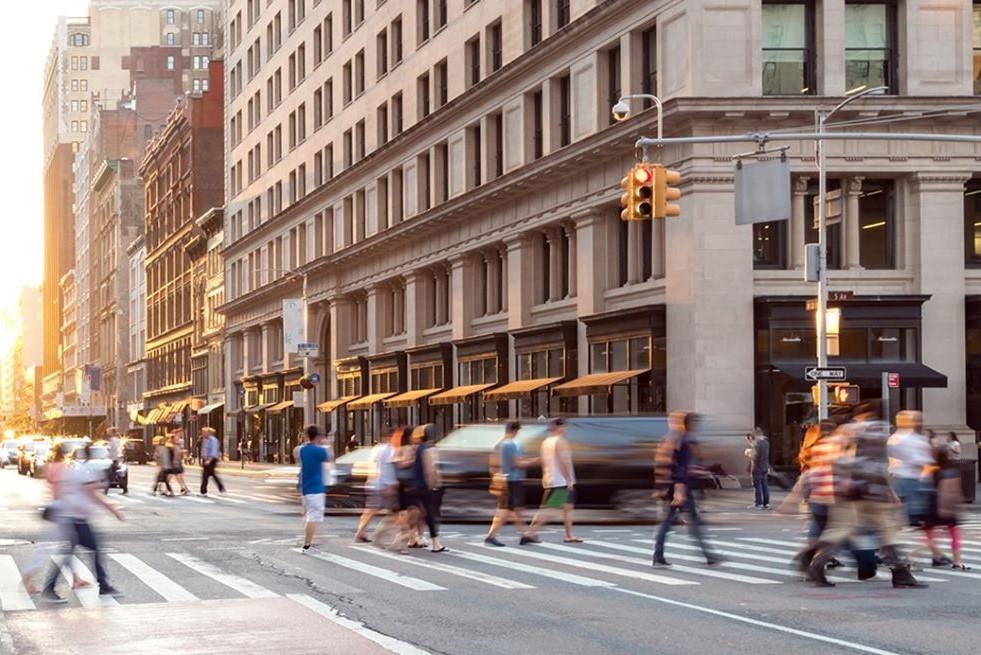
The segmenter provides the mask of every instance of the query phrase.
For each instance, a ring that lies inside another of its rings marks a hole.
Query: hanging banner
[[[282,304],[284,353],[291,354],[297,354],[299,345],[305,341],[303,300],[299,299],[283,299]]]

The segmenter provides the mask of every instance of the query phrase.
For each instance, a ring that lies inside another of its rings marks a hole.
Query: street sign
[[[312,373],[308,376],[310,381],[310,382],[314,384],[318,384],[321,380],[321,377],[319,373]]]
[[[805,379],[809,381],[817,381],[821,380],[836,381],[845,381],[847,378],[847,371],[845,367],[826,367],[822,368],[817,366],[809,366],[805,368]]]
[[[888,373],[888,388],[900,388],[900,373]]]
[[[320,343],[297,343],[296,346],[298,356],[303,357],[314,357],[318,356],[320,348]]]
[[[828,291],[828,301],[829,303],[846,301],[854,299],[855,293],[851,290],[840,290],[836,291]],[[806,301],[806,311],[817,311],[818,300],[817,298],[808,298]]]

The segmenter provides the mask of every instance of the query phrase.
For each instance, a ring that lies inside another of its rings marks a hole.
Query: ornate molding
[[[863,186],[864,176],[854,176],[847,178],[846,186],[846,193],[849,195],[861,195]]]
[[[806,195],[809,187],[810,177],[806,176],[798,176],[793,179],[793,193],[800,195]]]

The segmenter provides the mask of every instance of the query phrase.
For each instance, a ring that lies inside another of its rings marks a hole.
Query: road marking
[[[184,500],[205,504],[214,504],[215,501],[206,498],[202,498],[194,496],[188,495],[179,495],[175,496]]]
[[[151,567],[141,560],[130,554],[122,553],[118,554],[109,554],[110,558],[122,566],[148,586],[158,595],[168,602],[197,600],[197,597],[173,581],[164,574]]]
[[[620,587],[615,587],[612,591],[623,593],[690,610],[776,631],[819,642],[831,644],[859,652],[869,653],[873,655],[901,655],[898,653],[820,634],[747,617],[720,610],[646,593]]]
[[[689,574],[722,579],[749,584],[780,584],[779,581],[725,572],[711,569],[707,569],[678,565],[672,565],[671,570]],[[539,546],[552,550],[601,559],[606,559],[644,566],[652,565],[649,560],[580,548],[575,548],[553,544],[544,543]]]
[[[394,571],[371,565],[330,553],[306,551],[296,547],[292,551],[310,556],[375,577],[418,591],[441,591],[446,589],[440,586],[421,579],[403,575]]]
[[[767,567],[726,560],[720,564],[725,568],[731,568],[796,578],[801,578],[800,573],[777,567]],[[591,540],[590,544],[604,547],[625,552],[631,552],[640,554],[651,555],[651,550],[637,547],[614,543]],[[671,553],[672,559],[680,559],[685,561],[704,562],[704,557],[692,555],[684,555],[677,553]],[[672,545],[668,544],[667,549],[671,549]],[[716,551],[723,555],[722,551]]]
[[[287,598],[313,611],[331,621],[385,648],[396,655],[429,655],[429,653],[410,644],[367,628],[363,623],[341,616],[337,610],[309,596],[301,594],[287,594]]]
[[[924,542],[920,542],[908,539],[900,540],[900,544],[910,547],[915,547],[922,546]],[[961,550],[962,552],[976,554],[981,554],[981,548],[976,548],[966,547],[962,545]],[[935,539],[935,541],[946,542],[949,544],[949,539]],[[970,542],[962,541],[961,543],[972,543]]]
[[[633,531],[630,529],[593,529],[592,532],[599,533],[628,533]]]
[[[534,589],[534,586],[481,572],[446,564],[422,560],[411,556],[404,556],[382,551],[377,548],[351,545],[351,548],[374,555],[391,559],[481,582],[505,589],[513,590],[518,589]]]
[[[236,492],[233,494],[227,494],[236,498],[249,500],[255,502],[260,502],[280,504],[284,504],[284,501],[270,497],[268,498]]]
[[[283,503],[286,501],[281,497],[268,494],[256,492],[252,492],[252,496],[256,497],[256,498],[276,503]]]
[[[199,536],[197,537],[184,537],[164,538],[159,541],[164,542],[174,542],[197,541],[202,541],[210,539],[210,537],[204,536]]]
[[[111,497],[115,500],[123,501],[124,503],[137,504],[143,504],[143,501],[136,499],[132,495],[128,494],[118,494]]]
[[[149,493],[140,494],[142,498],[161,503],[168,503],[168,500],[164,497],[158,495],[154,495]]]
[[[641,572],[563,557],[534,552],[529,549],[520,547],[509,552],[530,558],[548,561],[554,564],[561,564],[574,567],[583,568],[634,579],[642,579],[650,582],[675,586],[692,585],[698,585],[698,582],[649,573]],[[478,543],[474,543],[469,545],[488,549],[493,547]]]
[[[197,572],[231,588],[249,598],[270,598],[279,597],[277,594],[251,581],[236,575],[227,573],[212,564],[185,553],[167,553],[168,556]]]
[[[474,553],[454,550],[447,553],[452,556],[486,564],[510,569],[516,571],[553,579],[585,587],[612,587],[616,584],[602,580],[554,570],[496,558]]]
[[[220,494],[215,496],[209,496],[209,499],[211,499],[223,502],[227,502],[244,505],[248,504],[246,501],[238,499],[228,497],[227,495],[222,495]]]
[[[36,609],[33,601],[22,585],[20,572],[12,556],[4,554],[0,556],[0,611],[29,610]]]
[[[100,596],[98,584],[91,572],[87,567],[78,557],[73,555],[70,559],[70,568],[66,558],[60,558],[64,560],[59,567],[62,576],[71,587],[73,580],[72,571],[76,572],[78,577],[91,583],[91,587],[72,589],[83,608],[97,608],[107,606],[119,606],[118,600],[110,596]],[[61,556],[51,556],[56,560]]]

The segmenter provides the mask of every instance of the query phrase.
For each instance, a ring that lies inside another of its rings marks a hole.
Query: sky
[[[42,0],[32,4],[15,28],[8,26],[0,43],[0,61],[8,62],[4,67],[7,101],[0,105],[0,125],[4,126],[0,164],[0,197],[4,198],[5,209],[0,215],[0,311],[16,308],[19,291],[24,286],[37,286],[41,284],[43,265],[43,184],[42,125],[41,106],[44,68],[58,15],[86,15],[87,0]]]

